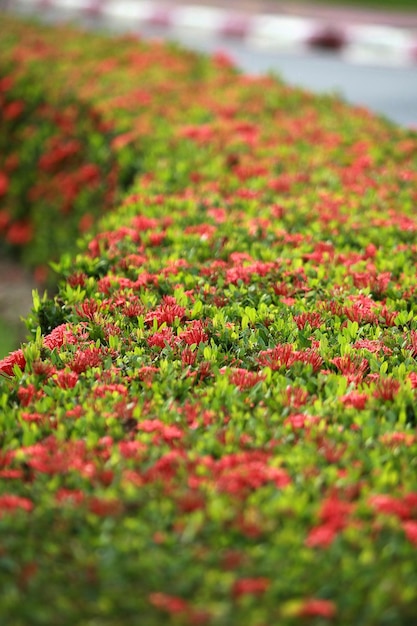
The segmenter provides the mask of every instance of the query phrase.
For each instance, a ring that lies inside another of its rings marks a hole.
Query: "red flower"
[[[99,305],[94,299],[90,299],[83,302],[82,304],[75,307],[76,312],[80,317],[82,319],[86,319],[93,320],[95,316],[99,310]]]
[[[19,509],[29,512],[33,509],[33,503],[29,499],[12,494],[4,494],[0,496],[0,513],[6,511],[13,511]]]
[[[386,433],[380,436],[379,440],[385,445],[393,447],[397,447],[401,445],[408,447],[412,445],[416,440],[416,436],[411,433],[398,432],[394,432]]]
[[[243,454],[239,455],[232,455],[224,458],[219,461],[214,469],[216,477],[216,487],[219,491],[245,497],[250,490],[258,489],[267,484],[272,482],[278,488],[283,488],[291,483],[291,478],[284,469],[270,466],[266,464],[266,459],[257,459],[255,455]]]
[[[410,333],[410,338],[411,342],[407,347],[407,349],[411,352],[413,357],[416,358],[417,354],[417,331],[412,330]]]
[[[23,479],[23,471],[18,469],[3,469],[5,470],[0,470],[0,478],[11,479]]]
[[[138,375],[139,379],[150,385],[152,382],[155,373],[156,373],[160,370],[156,367],[152,366],[142,366],[138,371]],[[148,342],[149,345],[159,345],[157,344],[152,344]],[[165,343],[164,345],[161,347],[164,347]]]
[[[198,224],[200,225],[190,226],[186,227],[184,231],[185,234],[199,234],[202,240],[206,240],[212,238],[216,231],[216,227],[211,224]]]
[[[73,418],[78,419],[84,414],[84,410],[83,409],[80,405],[77,405],[74,409],[70,409],[66,411],[66,416],[69,418]]]
[[[307,312],[294,316],[294,320],[297,326],[300,330],[304,329],[307,324],[313,329],[318,328],[323,324],[323,320],[319,312]]]
[[[79,286],[83,287],[84,286],[87,279],[87,275],[85,273],[81,272],[75,272],[75,273],[68,277],[67,281],[72,287]]]
[[[79,178],[81,179],[83,183],[92,183],[97,182],[100,176],[100,171],[97,165],[93,163],[89,163],[80,167],[78,171]]]
[[[141,303],[139,299],[134,298],[130,298],[128,302],[123,302],[122,306],[123,306],[122,310],[124,315],[130,318],[138,317],[144,313],[145,308]]]
[[[185,331],[180,333],[179,338],[189,345],[202,343],[208,341],[208,336],[204,329],[203,323],[199,320],[197,320],[190,322]]]
[[[384,322],[387,326],[391,327],[395,325],[395,321],[399,313],[398,311],[392,311],[388,310],[387,306],[385,304],[381,309],[380,313],[382,318]]]
[[[37,423],[41,422],[45,420],[45,416],[40,413],[31,413],[23,412],[22,415],[22,419],[26,422],[33,422]]]
[[[240,368],[236,368],[232,373],[230,378],[231,382],[235,385],[241,390],[250,389],[258,383],[265,379],[265,375],[258,372],[253,372]]]
[[[85,371],[89,368],[97,367],[101,363],[102,359],[102,351],[98,348],[93,347],[86,350],[78,352],[73,359],[70,366],[73,371],[79,374]]]
[[[109,499],[105,499],[97,497],[92,497],[89,503],[89,508],[91,512],[98,516],[103,517],[119,514],[122,510],[123,506],[121,502],[115,498]]]
[[[0,79],[0,92],[7,92],[7,91],[12,89],[14,82],[13,78],[10,76],[5,76]]]
[[[345,528],[349,521],[349,517],[353,510],[354,506],[352,503],[338,499],[336,495],[331,495],[322,502],[319,514],[319,519],[320,523],[316,527],[312,528],[305,542],[308,547],[326,547],[330,545],[338,533]]]
[[[146,323],[152,323],[155,318],[159,326],[165,323],[171,325],[177,320],[183,319],[185,312],[185,308],[175,303],[175,302],[166,301],[154,310],[148,313],[145,319]]]
[[[212,58],[213,58],[214,63],[219,67],[224,68],[232,68],[236,65],[232,57],[226,52],[222,50],[214,53]]]
[[[259,353],[258,361],[261,366],[268,367],[273,370],[279,370],[282,366],[287,368],[294,362],[294,352],[292,344],[279,344],[272,349],[265,350]]]
[[[298,615],[304,617],[313,617],[317,616],[322,617],[328,619],[332,619],[336,616],[337,612],[337,608],[334,602],[322,599],[314,598],[309,598],[303,602],[303,604],[299,611]]]
[[[150,336],[147,340],[149,346],[156,346],[161,348],[165,348],[168,345],[172,347],[176,344],[177,339],[176,334],[175,336],[171,327],[166,327],[161,330],[154,333]]]
[[[210,125],[206,124],[200,124],[202,125],[190,126],[184,126],[179,132],[180,136],[188,138],[202,144],[208,143],[214,136],[214,129]]]
[[[77,339],[72,332],[67,328],[67,324],[62,324],[53,329],[51,333],[45,336],[43,342],[45,347],[51,350],[57,347],[60,347],[66,343],[76,344]]]
[[[167,235],[163,232],[154,232],[149,235],[149,242],[151,246],[156,247],[160,245],[164,240],[166,236]]]
[[[55,496],[56,500],[60,503],[64,503],[69,502],[78,505],[82,503],[85,498],[85,494],[81,491],[72,489],[60,488]]]
[[[158,222],[155,218],[151,218],[140,214],[133,217],[131,222],[132,226],[140,232],[155,228],[158,226]]]
[[[192,352],[190,348],[188,347],[182,351],[181,358],[181,360],[183,365],[192,365],[195,363],[197,355],[196,352]]]
[[[407,538],[413,545],[417,546],[417,521],[411,520],[403,522],[403,528]]]
[[[401,500],[392,496],[385,494],[377,494],[370,497],[368,501],[371,507],[375,509],[379,513],[390,515],[394,515],[402,520],[406,520],[410,518],[411,511],[409,505]]]
[[[408,377],[411,383],[411,385],[413,389],[417,388],[417,373],[415,372],[411,372]]]
[[[31,226],[28,222],[21,220],[11,224],[7,232],[7,238],[8,242],[14,245],[24,245],[28,243],[32,240],[33,236],[33,231]]]
[[[22,112],[24,108],[23,102],[19,101],[12,101],[5,106],[3,110],[3,118],[8,121],[11,121],[17,118]]]
[[[140,457],[142,452],[145,452],[147,448],[145,444],[139,441],[136,440],[132,441],[122,441],[118,444],[120,453],[124,458],[136,458]]]
[[[7,229],[11,219],[9,214],[7,210],[5,209],[0,209],[0,232],[5,232]]]
[[[5,195],[7,193],[9,185],[9,181],[8,178],[5,173],[1,172],[0,173],[0,197]]]
[[[336,528],[331,524],[322,524],[311,529],[306,539],[305,544],[309,547],[328,547],[333,541],[337,534]]]
[[[95,397],[104,397],[108,393],[116,394],[126,396],[128,392],[127,388],[122,384],[112,383],[107,384],[100,384],[93,389],[93,393]]]
[[[399,380],[394,379],[390,377],[385,378],[380,378],[377,383],[373,394],[375,398],[381,399],[385,401],[392,401],[399,390],[401,385]]]
[[[320,422],[320,418],[316,416],[312,416],[300,413],[296,413],[291,415],[284,420],[284,425],[288,425],[295,429],[304,429],[319,423]]]
[[[388,355],[392,354],[392,350],[384,345],[383,341],[377,340],[362,339],[355,342],[352,347],[355,349],[365,349],[373,353],[377,353],[382,350],[383,353]]]
[[[369,303],[364,297],[359,301],[357,301],[350,305],[343,307],[343,312],[347,317],[351,321],[356,321],[359,323],[376,323],[378,319],[376,314],[373,309],[376,304],[369,300]]]
[[[49,378],[56,372],[56,368],[49,362],[45,361],[37,360],[32,363],[32,370],[35,375],[43,378],[44,379]]]
[[[254,578],[242,578],[236,581],[233,585],[232,589],[232,593],[235,598],[238,598],[245,595],[261,595],[266,592],[270,584],[270,580],[265,577],[258,577]]]
[[[177,450],[172,450],[165,454],[151,467],[146,471],[145,478],[149,482],[161,480],[165,482],[174,477],[183,461],[184,452]]]
[[[309,349],[294,352],[293,358],[294,362],[300,362],[312,365],[313,371],[316,372],[320,369],[323,363],[323,360],[319,353],[313,348],[307,348]]]
[[[322,502],[319,514],[320,520],[325,523],[331,523],[335,528],[340,529],[344,528],[347,522],[347,518],[351,513],[354,507],[352,503],[339,499],[335,496],[331,496]]]
[[[363,377],[369,368],[369,364],[366,358],[360,359],[353,359],[348,355],[340,357],[336,357],[330,361],[335,365],[342,375],[344,375],[349,383],[357,384],[362,381]]]
[[[245,554],[237,549],[228,549],[222,557],[222,568],[226,570],[231,570],[239,568],[245,561]]]
[[[71,372],[63,370],[59,370],[56,377],[57,384],[60,388],[65,389],[69,389],[74,388],[78,380],[78,374],[72,370]]]
[[[26,363],[23,352],[20,348],[19,350],[12,352],[7,356],[0,361],[0,374],[2,373],[11,376],[13,375],[13,369],[16,364],[23,371],[25,367]]]
[[[179,597],[160,592],[156,592],[149,595],[149,600],[152,605],[157,608],[171,614],[175,614],[182,613],[188,610],[189,606],[187,602],[183,599]]]
[[[368,397],[366,393],[360,393],[356,391],[353,391],[341,397],[340,399],[343,404],[348,407],[352,407],[358,410],[362,410],[365,408]]]
[[[178,502],[179,510],[184,513],[187,513],[201,509],[203,509],[205,505],[205,501],[204,497],[202,493],[195,489],[189,489],[188,491],[179,497]]]
[[[181,439],[183,436],[183,431],[175,425],[171,425],[165,424],[161,421],[157,419],[149,419],[138,422],[137,429],[149,433],[154,432],[160,435],[167,443],[175,439]]]
[[[80,219],[78,227],[79,228],[79,232],[83,234],[84,233],[91,229],[94,223],[94,216],[88,213],[85,213]]]
[[[284,393],[283,402],[284,406],[290,406],[295,408],[299,408],[306,404],[309,397],[308,391],[299,387],[295,387],[287,386]]]

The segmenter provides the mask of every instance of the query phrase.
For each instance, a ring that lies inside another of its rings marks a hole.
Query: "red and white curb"
[[[39,12],[52,11],[64,19],[72,19],[78,16],[100,20],[104,26],[132,32],[146,26],[158,27],[166,31],[166,36],[178,37],[185,33],[201,38],[232,38],[239,39],[249,46],[259,49],[294,52],[309,50],[326,49],[337,53],[350,62],[401,66],[417,64],[417,35],[412,30],[380,25],[336,24],[316,19],[290,15],[268,14],[251,15],[226,9],[197,5],[174,6],[151,1],[119,0],[16,0],[12,3],[18,10]]]

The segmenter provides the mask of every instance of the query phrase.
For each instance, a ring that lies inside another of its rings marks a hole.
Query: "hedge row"
[[[69,624],[111,626],[122,624],[244,626],[288,625],[411,626],[417,614],[417,445],[416,422],[417,356],[416,135],[332,98],[319,98],[289,88],[273,77],[240,76],[222,54],[211,60],[169,46],[88,35],[69,29],[51,30],[10,20],[0,59],[8,80],[19,87],[24,108],[25,76],[37,71],[39,93],[58,110],[69,84],[76,111],[94,109],[106,133],[78,134],[86,145],[108,146],[105,160],[92,151],[96,163],[117,163],[115,190],[130,184],[121,201],[80,244],[79,252],[64,255],[56,267],[61,277],[57,297],[36,297],[28,325],[34,338],[0,362],[1,452],[0,461],[0,617],[17,625]],[[49,158],[49,136],[38,144],[35,162]],[[85,204],[65,213],[76,231]],[[9,187],[24,185],[24,171],[19,168]],[[74,176],[86,165],[70,161]],[[87,207],[95,217],[106,203]],[[52,210],[39,199],[38,211]],[[32,219],[30,202],[24,220]],[[40,72],[47,57],[48,74]]]
[[[78,237],[91,228],[99,216],[116,204],[122,191],[130,187],[136,173],[151,169],[147,163],[153,151],[166,144],[172,133],[171,124],[179,117],[183,120],[199,106],[195,93],[195,85],[214,78],[215,66],[202,57],[178,51],[173,45],[168,53],[162,46],[140,43],[129,38],[117,39],[117,55],[106,37],[86,36],[79,47],[72,32],[64,28],[39,27],[2,15],[4,25],[0,53],[0,236],[5,250],[33,269],[41,283],[47,278],[49,261],[58,260],[63,251],[74,250]],[[234,72],[225,67],[214,80],[227,81]],[[199,119],[199,111],[194,111],[194,118]]]

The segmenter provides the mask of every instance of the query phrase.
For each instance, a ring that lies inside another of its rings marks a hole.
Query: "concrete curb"
[[[282,51],[329,50],[344,57],[348,62],[401,66],[417,64],[417,29],[374,23],[348,23],[341,12],[339,21],[322,17],[281,13],[254,13],[243,10],[226,9],[202,4],[170,4],[144,0],[17,0],[12,4],[21,11],[55,12],[59,19],[73,19],[78,17],[99,20],[106,26],[131,32],[147,26],[163,29],[164,35],[175,38],[185,32],[203,38],[236,38],[253,48]]]

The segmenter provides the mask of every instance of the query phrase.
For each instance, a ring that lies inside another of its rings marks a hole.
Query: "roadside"
[[[21,318],[27,317],[31,310],[32,306],[32,290],[36,288],[35,282],[28,272],[24,270],[18,263],[2,258],[0,260],[0,358],[9,352],[17,348],[20,343],[25,339],[27,332],[24,324]]]

